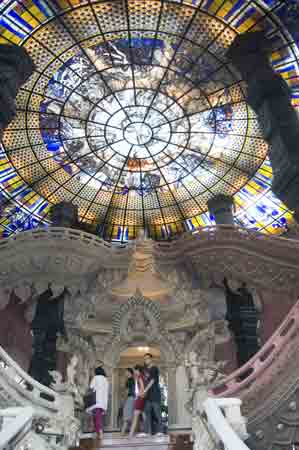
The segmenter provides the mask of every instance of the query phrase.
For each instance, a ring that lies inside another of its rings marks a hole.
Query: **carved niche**
[[[127,302],[121,305],[119,309],[115,313],[112,320],[112,335],[107,336],[103,350],[103,360],[106,366],[114,367],[117,365],[121,352],[131,346],[143,344],[159,347],[163,358],[167,364],[171,365],[175,364],[180,352],[174,338],[168,332],[164,326],[161,316],[160,308],[158,303],[144,297],[139,291],[134,296],[129,298]]]
[[[113,316],[113,331],[114,335],[119,335],[122,341],[128,343],[132,343],[145,338],[147,341],[151,341],[155,340],[160,331],[161,325],[161,317],[160,310],[157,304],[143,297],[141,293],[139,293],[129,299],[127,303],[123,304],[117,313]]]

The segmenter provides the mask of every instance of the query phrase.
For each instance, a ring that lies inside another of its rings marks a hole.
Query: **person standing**
[[[140,417],[144,409],[145,400],[144,397],[144,377],[142,367],[137,365],[134,369],[134,375],[136,383],[137,396],[134,403],[134,414],[130,432],[129,435],[130,439],[134,435],[137,429],[139,422]]]
[[[106,375],[105,370],[101,367],[97,367],[95,370],[95,374],[90,384],[90,389],[93,389],[96,393],[96,403],[86,410],[94,415],[93,417],[96,434],[96,443],[99,448],[101,441],[103,438],[103,416],[107,410],[108,402],[108,398],[109,384]]]
[[[152,434],[152,429],[153,415],[157,423],[157,433],[160,434],[162,433],[162,426],[161,403],[161,391],[159,381],[159,371],[158,367],[154,366],[152,359],[152,355],[148,352],[144,357],[145,371],[144,369],[145,385],[144,395],[145,397],[145,432],[148,434]]]
[[[125,435],[127,428],[128,430],[129,424],[133,422],[132,421],[134,413],[135,390],[135,385],[134,372],[132,368],[127,368],[126,371],[127,379],[126,384],[127,396],[123,409],[123,418],[122,435]]]

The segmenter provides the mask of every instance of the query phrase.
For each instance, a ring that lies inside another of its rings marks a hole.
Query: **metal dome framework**
[[[269,233],[280,233],[291,220],[291,213],[271,192],[272,171],[267,156],[267,145],[263,139],[256,115],[245,103],[246,87],[224,55],[237,33],[264,29],[273,46],[272,64],[290,84],[295,108],[299,103],[298,59],[297,36],[288,31],[293,12],[286,9],[285,2],[277,0],[251,1],[205,0],[201,1],[119,0],[102,1],[82,0],[26,0],[21,2],[7,0],[0,8],[1,15],[0,43],[12,42],[25,47],[35,61],[36,71],[17,96],[17,117],[4,134],[0,167],[1,198],[2,204],[1,234],[5,236],[49,222],[49,208],[56,203],[67,200],[78,205],[80,221],[89,225],[110,240],[125,241],[136,236],[139,228],[148,228],[153,238],[164,239],[185,230],[193,230],[214,222],[207,212],[207,200],[218,193],[233,195],[236,203],[236,218],[242,225]]]

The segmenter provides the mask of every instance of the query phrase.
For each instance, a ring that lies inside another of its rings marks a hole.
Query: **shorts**
[[[137,397],[134,404],[134,410],[142,411],[144,410],[145,400],[145,399],[141,397]]]

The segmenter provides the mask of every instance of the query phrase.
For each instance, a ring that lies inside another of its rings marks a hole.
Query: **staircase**
[[[137,435],[137,436],[131,439],[127,437],[121,437],[105,434],[104,439],[101,444],[99,450],[106,450],[110,449],[121,450],[130,450],[128,449],[137,450],[172,450],[173,447],[170,444],[170,440],[169,436],[157,437],[153,436],[149,437],[150,436],[142,437]],[[94,439],[90,438],[85,438],[80,440],[80,446],[78,450],[96,450]]]

